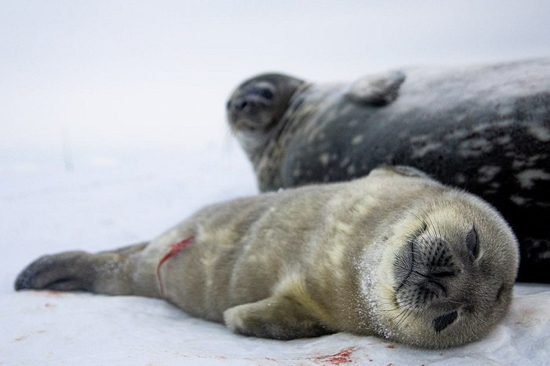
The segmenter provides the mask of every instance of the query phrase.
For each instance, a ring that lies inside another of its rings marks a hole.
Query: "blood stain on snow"
[[[318,356],[311,358],[317,363],[322,363],[324,364],[329,363],[333,365],[340,365],[345,363],[349,363],[353,362],[351,358],[352,353],[357,349],[354,347],[350,347],[342,349],[337,353],[329,355]]]
[[[66,293],[64,293],[60,291],[48,290],[44,291],[42,290],[38,290],[37,292],[44,295],[48,297],[61,297],[66,296]]]
[[[525,328],[529,328],[534,327],[540,324],[545,321],[548,316],[542,309],[538,308],[529,307],[525,307],[517,311],[515,325]]]
[[[34,333],[24,335],[14,339],[15,342],[21,342],[27,339],[33,335],[38,334],[43,334],[47,332],[44,330],[40,330],[33,332]]]
[[[391,349],[397,348],[396,347],[396,345],[394,344],[390,344],[386,346],[386,348]]]

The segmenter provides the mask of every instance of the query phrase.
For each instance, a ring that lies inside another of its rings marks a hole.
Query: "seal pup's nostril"
[[[451,277],[456,275],[456,272],[451,270],[443,270],[441,271],[434,271],[430,272],[430,276],[433,277],[438,278],[442,278]]]

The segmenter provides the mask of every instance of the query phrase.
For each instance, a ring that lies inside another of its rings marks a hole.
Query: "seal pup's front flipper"
[[[308,337],[314,337],[334,333],[328,325],[330,317],[323,306],[312,298],[307,288],[304,277],[296,272],[291,271],[286,274],[270,297],[256,302],[247,303],[229,308],[224,311],[223,316],[226,326],[234,332],[242,335],[285,340]]]
[[[345,94],[348,99],[360,104],[376,106],[384,106],[394,101],[397,97],[401,84],[405,81],[406,75],[401,71],[393,71],[382,74],[372,75],[363,77],[353,82],[349,90]]]
[[[227,327],[234,332],[242,335],[283,340],[288,340],[307,337],[314,337],[334,333],[322,324],[311,313],[308,308],[301,304],[299,300],[292,297],[278,296],[273,296],[257,302],[240,305],[227,309],[224,313],[224,321]]]

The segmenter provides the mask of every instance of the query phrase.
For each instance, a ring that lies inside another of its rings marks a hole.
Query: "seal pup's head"
[[[230,97],[227,103],[227,116],[231,129],[236,135],[248,155],[253,158],[260,152],[280,120],[288,108],[290,100],[299,88],[304,85],[304,81],[290,76],[274,73],[266,73],[247,80],[237,87]]]
[[[511,229],[497,211],[480,199],[464,192],[449,190],[409,209],[390,231],[385,242],[379,270],[371,274],[365,285],[370,286],[370,303],[378,304],[372,313],[376,331],[387,338],[422,347],[439,348],[457,346],[479,339],[488,333],[506,313],[512,298],[512,291],[518,268],[518,248],[517,241]]]

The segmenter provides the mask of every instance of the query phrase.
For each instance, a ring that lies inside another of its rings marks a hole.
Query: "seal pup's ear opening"
[[[473,259],[477,259],[479,255],[479,239],[475,226],[472,226],[472,228],[469,232],[466,237],[466,245],[468,249],[470,254],[473,258]]]

